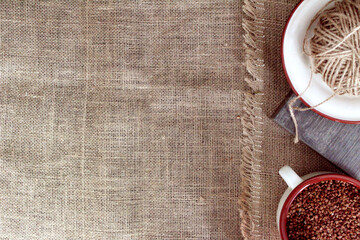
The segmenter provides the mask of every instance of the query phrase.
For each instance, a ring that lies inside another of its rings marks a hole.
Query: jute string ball
[[[301,94],[289,102],[290,112],[294,122],[296,132],[295,143],[298,143],[298,128],[294,112],[294,110],[305,111],[312,109],[326,102],[337,95],[343,95],[360,96],[360,0],[333,0],[328,3],[314,18],[308,29],[304,40],[303,49],[305,54],[310,58],[312,74],[321,74],[323,81],[334,91],[331,97],[316,105],[308,108],[299,108],[293,107],[294,103],[303,95]],[[313,33],[313,36],[309,38],[311,26],[318,21]],[[308,86],[304,92],[309,88],[312,81],[312,75]],[[335,5],[329,8],[330,3]]]
[[[321,74],[323,79],[331,89],[339,94],[347,94],[356,96],[360,94],[360,87],[359,83],[360,77],[360,67],[359,63],[360,57],[360,31],[357,29],[360,25],[360,0],[345,0],[335,3],[335,6],[322,12],[319,18],[319,22],[314,31],[314,35],[310,41],[305,41],[304,50],[306,54],[310,56],[313,60],[314,67],[313,72]]]

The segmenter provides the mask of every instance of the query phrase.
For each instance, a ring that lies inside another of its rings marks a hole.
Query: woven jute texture
[[[244,74],[242,12],[240,0],[213,0],[209,1],[105,0],[82,1],[55,0],[29,1],[1,0],[0,8],[0,239],[68,239],[130,239],[241,239],[239,201],[241,190],[240,164],[242,159],[241,142],[243,133],[241,122],[244,98]]]
[[[67,1],[63,0],[31,1],[2,0],[0,6],[0,239],[200,239],[256,239],[278,239],[275,216],[278,201],[286,187],[276,172],[282,165],[289,164],[301,175],[318,170],[334,170],[333,166],[302,144],[294,145],[291,136],[273,123],[269,117],[275,110],[289,90],[282,72],[280,60],[280,43],[282,30],[296,0],[232,0],[192,1],[119,0]]]
[[[265,0],[245,0],[244,7],[245,14],[243,23],[245,31],[246,52],[245,61],[248,72],[246,79],[252,89],[252,94],[246,95],[244,102],[245,113],[243,117],[244,140],[243,152],[244,164],[242,168],[244,182],[241,204],[243,209],[242,230],[246,239],[280,239],[276,224],[276,215],[277,205],[281,196],[287,187],[278,174],[278,170],[285,165],[290,165],[300,175],[318,171],[338,171],[333,165],[302,143],[295,145],[291,136],[272,121],[270,117],[281,103],[290,90],[282,70],[280,48],[282,31],[292,10],[298,2],[297,0],[279,0],[275,1]]]

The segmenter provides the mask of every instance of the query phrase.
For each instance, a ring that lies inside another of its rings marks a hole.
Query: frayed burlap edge
[[[250,88],[250,93],[245,94],[244,111],[242,119],[243,133],[242,148],[243,156],[243,160],[241,168],[242,186],[242,193],[240,201],[241,213],[241,229],[244,239],[257,239],[262,236],[259,229],[261,218],[260,206],[261,188],[261,178],[260,180],[262,158],[263,156],[262,150],[263,130],[262,104],[263,96],[262,92],[263,88],[264,57],[263,53],[264,37],[264,22],[262,18],[264,10],[264,0],[244,0],[243,10],[245,15],[243,22],[243,27],[245,32],[244,36],[245,40],[244,46],[245,50],[245,64],[248,72],[245,80]]]

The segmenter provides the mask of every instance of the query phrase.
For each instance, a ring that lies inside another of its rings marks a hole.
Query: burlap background
[[[0,6],[0,239],[130,239],[237,239],[241,238],[239,214],[241,146],[241,116],[243,97],[242,11],[240,0],[185,1],[119,0],[68,1],[64,0],[30,1],[2,0]]]
[[[241,239],[241,232],[248,239],[278,239],[275,218],[277,203],[286,186],[276,174],[281,165],[289,164],[302,175],[317,170],[332,170],[332,166],[304,145],[293,145],[291,137],[268,118],[289,91],[280,66],[280,45],[281,31],[290,12],[298,0],[222,0],[194,1],[118,0],[68,1],[62,0],[26,1],[2,0],[0,6],[0,239]],[[243,61],[248,71],[247,80],[249,85],[245,84],[246,71]],[[239,212],[238,199],[242,207]]]

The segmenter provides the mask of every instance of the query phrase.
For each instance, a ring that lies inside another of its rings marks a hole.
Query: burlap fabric
[[[302,143],[295,145],[291,136],[272,121],[270,117],[283,100],[290,90],[283,73],[280,58],[280,50],[282,30],[292,10],[299,1],[295,0],[279,0],[275,1],[265,0],[245,0],[244,6],[245,16],[244,24],[246,47],[246,64],[248,72],[247,80],[252,88],[252,93],[245,98],[244,129],[244,143],[243,148],[244,156],[244,164],[242,169],[244,178],[244,186],[241,205],[245,211],[242,222],[243,232],[247,239],[279,239],[276,223],[276,212],[278,201],[287,187],[278,174],[278,170],[284,165],[291,165],[301,176],[316,171],[338,171],[334,166]]]
[[[244,98],[241,0],[191,1],[113,0],[73,1],[63,0],[29,1],[1,0],[0,5],[0,173],[0,239],[69,239],[130,239],[241,239],[239,207],[242,128],[240,118]]]
[[[285,186],[277,175],[277,171],[283,164],[289,164],[301,174],[334,168],[304,145],[294,145],[290,136],[268,118],[289,90],[282,73],[280,62],[280,37],[285,21],[297,1],[289,0],[268,1],[264,0],[162,1],[140,0],[64,1],[56,0],[38,1],[2,0],[0,4],[0,225],[0,239],[240,239],[244,236],[249,239],[278,239],[275,218],[276,206]]]

